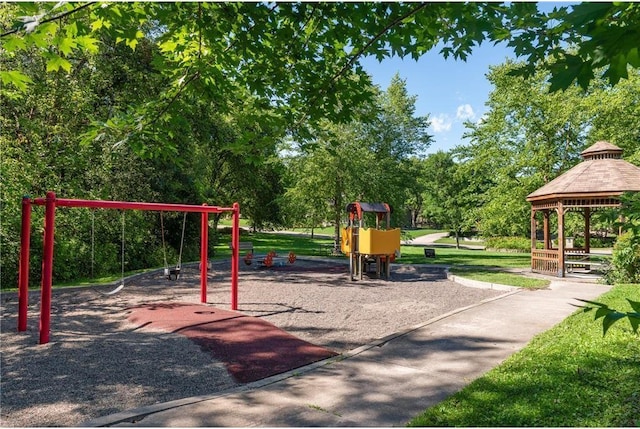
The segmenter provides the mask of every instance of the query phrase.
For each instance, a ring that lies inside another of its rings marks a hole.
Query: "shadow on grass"
[[[638,393],[640,341],[627,324],[617,323],[603,337],[601,321],[594,321],[591,313],[577,311],[558,325],[534,338],[525,348],[447,400],[428,409],[411,422],[411,426],[489,426],[493,427],[512,426],[580,427],[623,427],[640,425],[640,393]],[[599,298],[613,307],[622,307],[626,299],[640,299],[639,285],[619,285]]]
[[[612,379],[610,370],[614,366],[616,372],[640,380],[640,368],[637,361],[631,358],[618,360],[612,364],[610,355],[605,352],[597,352],[569,360],[564,354],[548,354],[536,365],[532,366],[521,359],[509,360],[503,367],[499,367],[490,374],[475,381],[465,389],[449,398],[443,405],[436,405],[414,420],[410,426],[440,426],[541,427],[584,427],[588,426],[613,427],[637,426],[640,422],[640,399],[632,384],[620,384],[618,380]]]

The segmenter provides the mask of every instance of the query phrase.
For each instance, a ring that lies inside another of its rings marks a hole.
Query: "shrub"
[[[531,240],[527,238],[521,237],[490,237],[485,240],[485,245],[487,250],[502,250],[524,252],[529,252],[531,249]]]
[[[616,236],[602,237],[592,235],[590,238],[590,248],[608,248],[613,247],[614,243],[615,245]],[[575,237],[574,247],[580,248],[584,248],[585,244],[585,240],[583,236]]]
[[[614,247],[610,265],[604,276],[605,282],[609,284],[624,283],[640,283],[640,244],[634,237],[632,233],[625,233],[619,237]]]

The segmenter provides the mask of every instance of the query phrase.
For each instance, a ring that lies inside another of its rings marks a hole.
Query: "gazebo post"
[[[591,211],[590,207],[584,207],[585,227],[584,231],[585,237],[585,243],[584,245],[585,253],[588,254],[590,253],[590,225]]]
[[[564,222],[564,209],[562,200],[560,200],[557,207],[558,217],[558,277],[565,277],[565,272],[564,268],[565,262],[565,245]]]
[[[544,210],[543,212],[544,218],[543,222],[544,246],[545,250],[548,250],[552,248],[551,244],[550,235],[550,211],[548,210]]]
[[[533,207],[531,213],[531,233],[530,238],[531,236],[531,249],[534,250],[536,249],[537,241],[537,236],[536,238],[537,232],[536,211]]]

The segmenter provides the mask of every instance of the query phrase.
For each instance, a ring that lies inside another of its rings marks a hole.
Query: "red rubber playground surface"
[[[168,302],[143,305],[132,308],[128,320],[139,328],[159,330],[182,335],[199,345],[203,351],[209,353],[216,359],[223,362],[236,381],[243,383],[251,382],[284,372],[336,355],[333,351],[312,344],[293,336],[262,319],[199,304]]]

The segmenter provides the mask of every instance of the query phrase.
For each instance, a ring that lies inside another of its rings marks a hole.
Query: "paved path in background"
[[[416,237],[410,240],[403,240],[401,244],[404,245],[414,245],[418,246],[423,245],[433,245],[436,240],[446,237],[450,234],[447,232],[438,232],[440,233],[435,233],[423,235],[422,236]]]
[[[554,280],[546,290],[517,290],[427,321],[423,324],[330,359],[210,397],[190,398],[128,411],[87,422],[80,426],[200,427],[209,426],[244,427],[365,426],[401,426],[424,410],[451,395],[525,346],[536,335],[552,327],[574,312],[574,298],[595,299],[610,288],[602,285]]]

